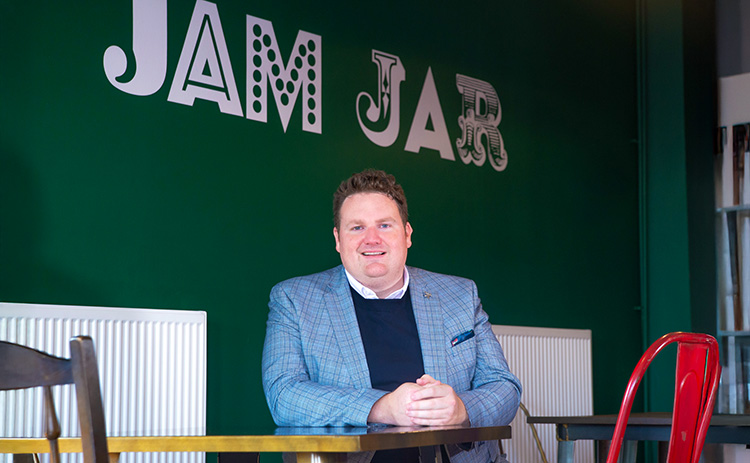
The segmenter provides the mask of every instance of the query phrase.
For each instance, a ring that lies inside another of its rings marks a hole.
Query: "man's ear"
[[[336,251],[340,253],[341,251],[340,249],[340,245],[338,231],[336,227],[333,228],[333,233],[335,240],[335,247]]]
[[[405,227],[406,237],[406,242],[407,248],[410,248],[412,244],[411,238],[413,231],[413,230],[409,222],[407,222]]]

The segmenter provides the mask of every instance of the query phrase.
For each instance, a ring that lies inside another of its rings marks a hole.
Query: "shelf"
[[[744,205],[726,206],[728,207],[717,208],[716,211],[718,213],[734,212],[741,211],[750,211],[750,204],[742,204]]]
[[[750,331],[731,331],[721,330],[717,333],[719,337],[750,337]]]

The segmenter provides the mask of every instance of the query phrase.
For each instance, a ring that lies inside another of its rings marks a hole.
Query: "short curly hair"
[[[341,183],[335,192],[333,198],[333,219],[335,228],[339,228],[341,219],[340,214],[341,208],[345,200],[350,196],[360,193],[380,193],[385,195],[395,201],[404,225],[408,222],[408,210],[406,197],[403,188],[396,181],[395,177],[381,170],[367,169],[361,172],[356,173]]]

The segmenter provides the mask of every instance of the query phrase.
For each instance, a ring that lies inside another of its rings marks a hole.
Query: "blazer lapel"
[[[447,366],[445,356],[445,336],[442,309],[438,292],[430,288],[420,277],[418,270],[410,268],[410,276],[411,298],[420,339],[425,372],[439,381],[447,383]]]
[[[340,356],[347,372],[350,372],[354,387],[361,388],[371,388],[371,381],[365,353],[354,308],[349,285],[342,266],[339,266],[340,271],[334,273],[325,296],[325,307],[328,311],[334,330],[332,334],[335,338],[340,349]]]

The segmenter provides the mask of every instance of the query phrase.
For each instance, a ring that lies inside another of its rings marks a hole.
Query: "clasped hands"
[[[404,383],[395,390],[380,398],[373,406],[368,417],[368,421],[403,426],[423,425],[427,426],[469,424],[467,412],[463,403],[451,386],[444,384],[426,374],[412,383]]]

